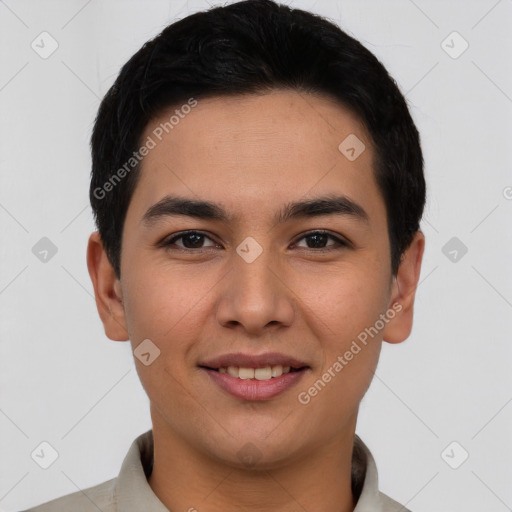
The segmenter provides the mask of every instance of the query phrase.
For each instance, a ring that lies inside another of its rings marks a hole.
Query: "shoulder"
[[[409,509],[402,505],[385,494],[379,491],[379,495],[382,507],[382,512],[411,512]]]
[[[372,454],[367,445],[356,435],[354,441],[354,446],[352,462],[352,479],[354,496],[358,496],[356,508],[353,512],[411,512],[410,510],[387,495],[379,490],[379,483],[377,467]]]
[[[130,504],[129,510],[157,510],[162,506],[148,484],[147,477],[151,472],[153,460],[153,444],[152,429],[136,437],[132,443],[122,463],[119,474],[115,477],[104,482],[55,499],[23,511],[24,512],[118,512],[119,508],[125,510],[126,505]]]
[[[103,512],[113,512],[117,509],[115,507],[116,501],[115,490],[117,477],[89,488],[60,497],[26,510],[22,512],[68,512],[71,510],[74,512],[98,512],[99,509]]]

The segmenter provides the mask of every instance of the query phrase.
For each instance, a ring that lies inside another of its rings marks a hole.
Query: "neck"
[[[356,504],[351,489],[351,464],[355,422],[329,442],[313,448],[308,452],[276,467],[260,468],[239,468],[209,457],[157,421],[153,421],[154,455],[153,470],[148,480],[149,485],[162,503],[171,511],[224,512],[228,510],[252,510],[260,512],[288,512],[300,510],[327,510],[339,512],[352,512]]]

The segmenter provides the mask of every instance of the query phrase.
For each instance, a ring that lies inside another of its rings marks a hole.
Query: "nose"
[[[293,299],[293,293],[288,286],[275,258],[269,250],[265,250],[253,261],[249,262],[237,253],[233,253],[231,269],[222,281],[222,285],[216,311],[217,320],[222,327],[242,329],[246,334],[261,335],[270,329],[279,329],[285,326],[290,326],[293,322],[295,311]]]

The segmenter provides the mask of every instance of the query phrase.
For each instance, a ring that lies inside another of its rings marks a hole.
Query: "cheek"
[[[378,361],[382,340],[380,331],[376,332],[374,327],[386,305],[386,295],[385,276],[365,265],[364,269],[353,267],[348,270],[334,272],[330,275],[316,276],[315,283],[304,281],[302,292],[307,307],[302,309],[303,313],[308,316],[307,324],[313,327],[314,335],[319,341],[319,348],[322,352],[321,365],[316,376],[323,380],[322,375],[325,375],[325,390],[320,382],[316,387],[322,390],[323,399],[318,400],[317,405],[337,403],[342,415],[357,405],[369,386]]]
[[[156,404],[165,404],[170,396],[175,396],[183,389],[179,382],[184,382],[188,369],[185,363],[192,346],[191,341],[197,339],[200,335],[205,302],[200,299],[206,293],[193,288],[187,280],[179,276],[176,272],[166,271],[158,267],[140,266],[138,271],[131,270],[129,281],[124,288],[128,297],[125,307],[126,320],[132,347],[134,352],[143,340],[149,339],[156,347],[157,356],[148,366],[136,359],[136,368],[141,382],[146,392]],[[173,405],[178,407],[178,401]]]
[[[353,267],[349,272],[338,272],[336,278],[315,280],[318,292],[308,294],[306,286],[303,293],[308,298],[304,301],[309,307],[302,310],[308,317],[307,323],[314,328],[314,335],[319,341],[319,348],[322,353],[321,366],[301,389],[304,401],[310,401],[311,425],[312,430],[319,428],[328,430],[335,425],[341,427],[343,421],[355,414],[359,403],[369,387],[379,358],[382,342],[381,333],[370,330],[378,320],[380,314],[384,312],[386,289],[382,277],[373,273],[366,266],[367,271],[359,271]],[[314,418],[330,418],[323,425]]]
[[[339,344],[358,334],[364,328],[374,324],[387,305],[387,290],[384,277],[378,270],[367,265],[356,266],[352,265],[344,268],[310,275],[305,278],[303,273],[296,281],[294,288],[304,306],[303,313],[308,315],[313,325],[317,324],[323,334],[317,332],[319,339],[335,339]]]
[[[192,314],[195,320],[201,314],[202,298],[208,289],[204,280],[198,281],[197,286],[176,272],[155,266],[146,265],[130,273],[129,281],[125,287],[128,298],[125,308],[129,333],[133,343],[146,338],[154,339],[155,343],[163,348],[173,341],[184,339],[184,330],[195,329],[201,322],[190,322]],[[174,342],[173,347],[178,346]]]

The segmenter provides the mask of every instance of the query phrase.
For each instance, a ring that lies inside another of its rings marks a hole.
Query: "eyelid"
[[[214,244],[219,245],[213,238],[206,233],[202,231],[194,229],[179,232],[174,234],[169,237],[165,237],[158,245],[166,248],[174,244],[178,240],[186,236],[191,234],[195,234],[203,236],[213,242]],[[197,249],[192,249],[184,247],[176,246],[180,249],[187,251],[192,251],[197,252],[202,249],[205,249],[213,246],[204,247]]]
[[[336,243],[330,246],[323,248],[303,248],[317,252],[333,250],[337,249],[351,246],[351,243],[347,239],[340,235],[334,234],[327,230],[321,229],[315,229],[306,232],[299,235],[293,243],[293,245],[297,244],[300,241],[305,238],[316,235],[324,235],[334,240]]]

